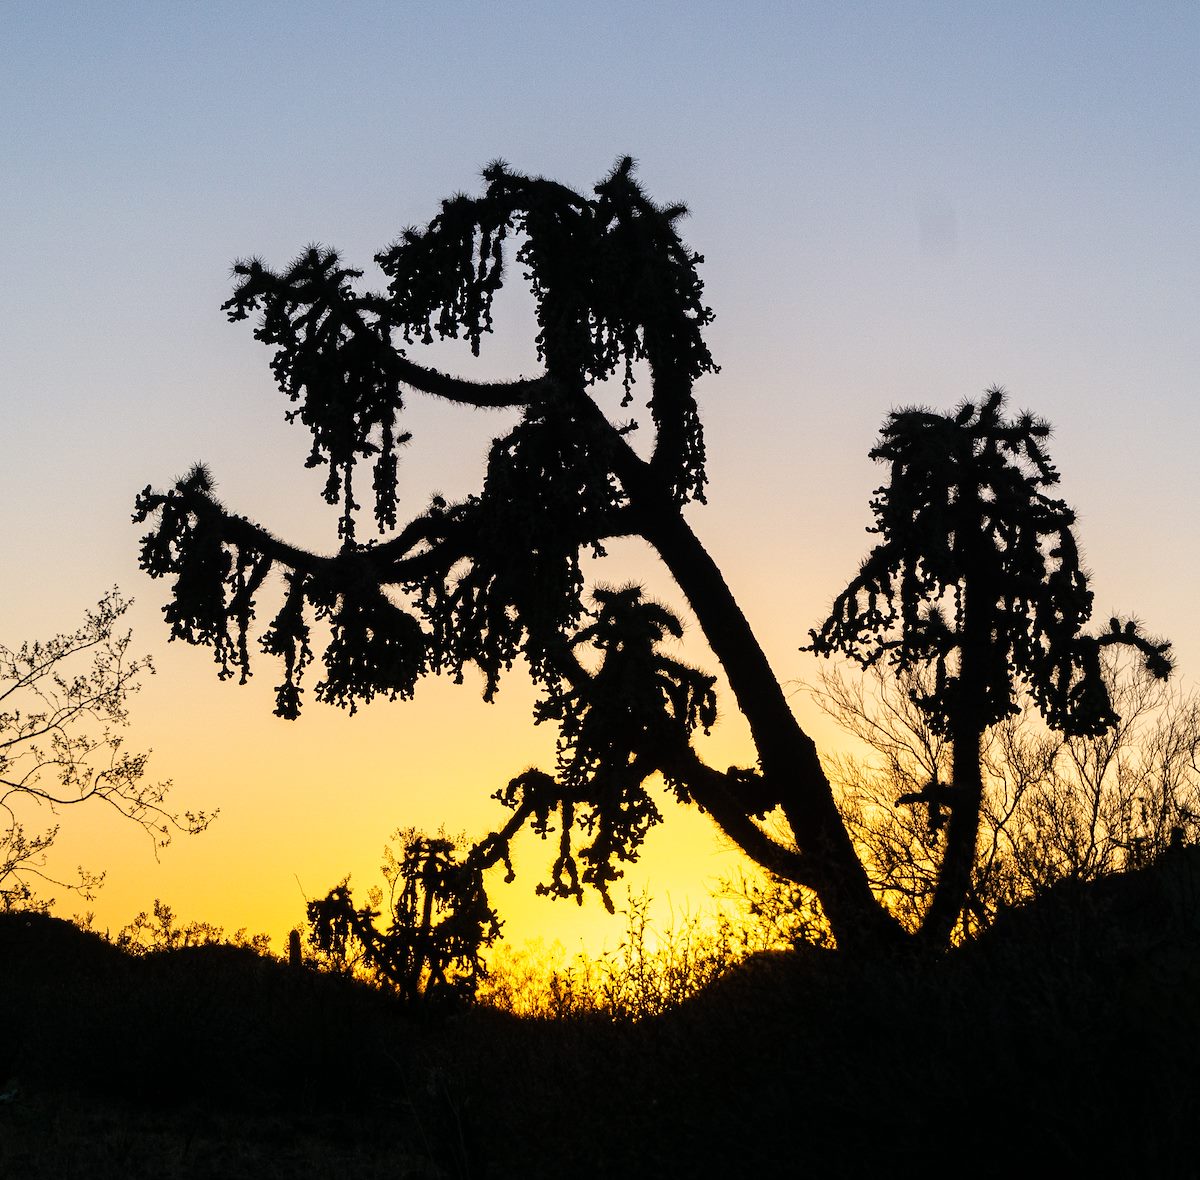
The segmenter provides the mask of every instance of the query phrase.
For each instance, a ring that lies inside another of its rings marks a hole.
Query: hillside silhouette
[[[0,999],[7,1014],[0,1067],[11,1080],[0,1108],[0,1174],[30,1176],[670,1176],[767,1175],[801,1164],[819,1173],[909,1175],[928,1168],[932,1153],[967,1151],[983,1176],[1054,1166],[1179,1175],[1195,1172],[1196,1064],[1200,1035],[1200,848],[1178,848],[1152,866],[1085,886],[1064,885],[1002,919],[975,943],[944,955],[868,960],[813,948],[755,956],[673,1011],[637,1023],[584,1014],[566,1019],[522,1019],[478,1005],[449,1015],[422,1015],[364,984],[275,961],[244,947],[204,946],[132,956],[66,922],[36,914],[0,914]]]

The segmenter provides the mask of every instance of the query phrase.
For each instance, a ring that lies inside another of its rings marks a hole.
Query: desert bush
[[[990,729],[982,751],[983,792],[978,847],[966,902],[955,929],[955,942],[977,937],[1002,911],[1035,898],[1061,881],[1090,882],[1155,862],[1170,848],[1200,839],[1200,695],[1150,677],[1130,660],[1107,655],[1102,665],[1116,719],[1110,729],[1091,735],[1064,735],[1049,728],[1029,706],[1003,719]],[[877,892],[908,929],[918,929],[936,888],[945,829],[927,801],[931,785],[950,781],[951,751],[948,739],[932,729],[918,702],[927,688],[919,674],[895,675],[877,666],[860,675],[833,670],[808,689],[818,705],[868,748],[866,757],[841,756],[828,760],[830,777],[837,787],[842,811]],[[780,896],[790,887],[779,881],[772,890]]]
[[[270,936],[264,933],[249,934],[246,927],[240,927],[228,937],[223,927],[199,920],[194,920],[180,925],[171,906],[156,898],[152,910],[139,912],[130,923],[118,930],[111,940],[118,948],[134,955],[204,946],[225,945],[249,949],[260,955],[271,955]]]
[[[519,951],[503,946],[491,958],[488,978],[479,991],[480,1003],[515,1015],[544,1020],[595,1016],[614,1022],[639,1022],[676,1009],[755,954],[789,948],[827,937],[827,927],[806,926],[770,886],[755,879],[743,877],[724,886],[724,899],[734,901],[733,911],[719,904],[712,912],[673,916],[663,928],[656,927],[650,916],[652,900],[648,892],[630,893],[623,911],[625,930],[616,948],[592,956],[582,951],[567,959],[560,945],[534,944]]]

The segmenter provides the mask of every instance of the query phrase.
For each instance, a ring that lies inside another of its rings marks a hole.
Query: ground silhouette
[[[1064,887],[1004,918],[972,945],[934,958],[907,955],[873,962],[817,949],[756,958],[675,1010],[637,1024],[592,1018],[526,1021],[482,1008],[427,1018],[362,985],[293,969],[244,949],[204,948],[130,956],[60,921],[35,915],[0,914],[0,1005],[22,1018],[5,1022],[4,1061],[16,1071],[16,1098],[0,1105],[0,1173],[28,1176],[465,1176],[480,1177],[765,1175],[798,1169],[853,1175],[910,1175],[967,1152],[978,1175],[1001,1176],[1020,1170],[1182,1175],[1197,1169],[1193,1137],[1200,1099],[1194,1080],[1200,1038],[1200,849],[1184,848],[1149,867],[1076,890]]]

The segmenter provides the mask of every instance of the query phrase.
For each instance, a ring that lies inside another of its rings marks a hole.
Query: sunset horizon
[[[130,701],[129,751],[153,750],[146,776],[173,780],[171,806],[221,810],[210,830],[161,851],[116,816],[65,807],[48,868],[69,880],[77,864],[108,875],[94,902],[51,888],[60,915],[94,913],[97,927],[116,931],[160,897],[183,919],[270,933],[279,951],[311,901],[348,876],[362,892],[377,883],[381,849],[398,827],[481,837],[505,818],[491,794],[528,767],[554,768],[554,732],[531,724],[532,690],[523,667],[506,674],[495,705],[482,705],[477,677],[421,682],[414,701],[374,702],[352,717],[311,701],[296,722],[273,717],[275,671],[261,658],[248,685],[218,684],[209,653],[165,642],[166,587],[137,570],[140,527],[127,523],[140,487],[167,488],[199,461],[209,465],[220,502],[294,544],[337,551],[337,510],[320,501],[324,472],[304,470],[310,439],[292,424],[251,325],[224,322],[233,261],[257,255],[281,269],[311,242],[328,242],[371,290],[384,285],[371,260],[409,225],[425,226],[449,193],[481,191],[480,170],[495,157],[588,193],[628,150],[652,200],[689,206],[680,227],[716,316],[704,335],[720,369],[696,382],[708,453],[707,501],[685,512],[759,637],[796,713],[824,754],[853,747],[802,691],[820,665],[799,650],[871,545],[869,499],[884,473],[867,457],[890,410],[919,404],[946,414],[995,383],[1051,424],[1062,497],[1076,509],[1096,600],[1093,623],[1133,613],[1173,644],[1179,684],[1191,685],[1200,636],[1178,590],[1197,579],[1196,548],[1176,536],[1191,523],[1188,440],[1195,435],[1195,153],[1187,150],[1196,100],[1184,11],[1152,20],[1030,8],[987,14],[753,10],[734,23],[717,6],[640,17],[620,5],[602,24],[585,69],[573,76],[562,52],[584,35],[582,9],[545,21],[527,4],[519,17],[430,15],[415,38],[397,15],[355,6],[344,25],[305,7],[287,24],[256,12],[231,39],[217,16],[101,7],[59,28],[27,12],[9,48],[12,275],[5,311],[12,342],[5,401],[16,449],[5,508],[10,544],[2,641],[10,646],[70,630],[112,585],[132,599],[133,651],[151,653],[157,669]],[[748,864],[708,820],[655,787],[665,819],[619,885],[656,898],[659,919],[707,907],[719,881]],[[453,501],[478,487],[489,442],[512,411],[437,407],[415,392],[398,424],[415,435],[399,457],[399,493],[410,514],[437,491]],[[516,883],[492,890],[511,943],[540,938],[594,951],[621,940],[621,923],[598,903],[535,898],[552,846],[524,837]],[[426,363],[481,380],[536,374],[532,303],[506,291],[480,355],[438,344]],[[612,586],[640,580],[688,626],[681,657],[719,673],[681,594],[638,542],[622,540],[588,575]],[[698,743],[714,766],[753,765],[755,753],[723,679],[718,726]],[[626,413],[617,390],[603,404],[614,423]],[[299,60],[319,82],[301,87]],[[549,96],[579,94],[578,110]]]

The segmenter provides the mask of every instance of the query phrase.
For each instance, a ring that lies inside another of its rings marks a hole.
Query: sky
[[[133,496],[206,461],[225,504],[295,543],[332,551],[337,534],[300,428],[287,426],[263,346],[221,313],[235,259],[255,254],[280,267],[312,241],[334,246],[374,284],[373,255],[456,191],[478,192],[480,169],[495,157],[586,191],[627,153],[654,199],[687,203],[686,241],[706,258],[701,271],[716,318],[706,337],[721,370],[698,385],[710,456],[709,504],[688,515],[733,588],[808,728],[828,750],[841,739],[796,686],[817,672],[799,648],[870,547],[868,497],[883,475],[866,456],[888,411],[917,403],[945,410],[997,383],[1053,426],[1061,493],[1077,510],[1099,618],[1130,613],[1173,642],[1184,684],[1200,672],[1194,466],[1200,373],[1200,10],[1190,3],[572,3],[13,3],[7,5],[0,55],[0,182],[3,469],[0,473],[0,640],[11,645],[70,629],[111,585],[131,596],[135,643],[158,667],[134,702],[129,747],[154,750],[149,773],[172,780],[175,806],[222,809],[211,831],[155,855],[142,834],[99,813],[64,813],[53,868],[105,868],[106,887],[90,907],[60,892],[60,913],[88,910],[113,930],[161,897],[182,916],[282,936],[314,898],[349,874],[361,889],[377,882],[380,848],[398,826],[481,834],[504,816],[487,797],[519,770],[551,761],[554,734],[530,724],[531,689],[517,674],[489,707],[474,684],[424,683],[412,703],[376,704],[352,718],[316,705],[290,724],[272,716],[272,667],[243,687],[217,682],[208,651],[165,642],[165,588],[138,571]],[[400,488],[415,512],[434,490],[461,496],[478,485],[487,443],[504,419],[413,400]],[[695,911],[743,864],[701,817],[663,802],[666,819],[627,878],[676,914]],[[515,884],[494,892],[511,940],[559,939],[566,947],[616,945],[622,929],[592,898],[582,910],[531,896],[548,859],[533,848]],[[480,361],[443,354],[440,364],[499,378],[536,371],[528,301],[514,295]],[[599,576],[613,583],[639,577],[676,609],[682,600],[642,550],[618,546]],[[719,766],[753,759],[726,693],[727,712],[705,753]]]

